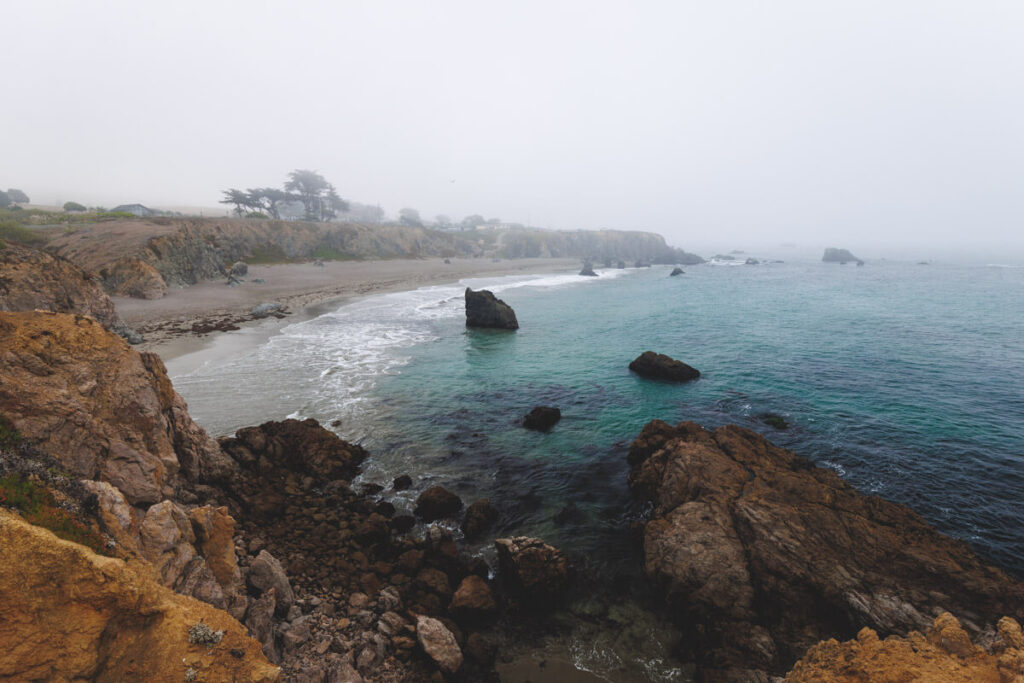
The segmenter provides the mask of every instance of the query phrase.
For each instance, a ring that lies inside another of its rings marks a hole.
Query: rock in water
[[[416,515],[422,518],[426,521],[430,521],[454,515],[462,509],[463,504],[460,498],[455,494],[440,486],[435,485],[422,492],[418,498],[416,507],[414,511]]]
[[[745,261],[745,265],[759,265],[760,261],[757,259],[752,257],[748,257]]]
[[[663,354],[659,354],[652,351],[646,351],[629,364],[630,370],[645,378],[679,382],[693,380],[700,377],[700,372],[694,368],[688,365]]]
[[[617,263],[617,269],[624,269],[626,266],[625,262],[621,260],[620,259]]]
[[[976,633],[995,624],[1003,614],[1021,614],[1024,609],[1024,585],[978,559],[964,542],[941,535],[910,509],[856,491],[837,475],[773,444],[751,430],[729,425],[710,431],[686,421],[675,427],[657,420],[648,424],[629,448],[630,488],[654,506],[643,533],[645,570],[663,593],[676,621],[693,629],[693,654],[705,680],[768,680],[768,674],[781,675],[814,643],[827,638],[851,638],[864,626],[891,634],[927,629],[935,615],[945,610],[961,615],[966,628]]]
[[[474,540],[482,536],[485,531],[492,526],[499,516],[497,510],[492,506],[487,498],[483,498],[476,501],[468,507],[461,527],[467,540]]]
[[[522,536],[495,540],[502,578],[512,594],[524,602],[533,606],[544,607],[553,606],[566,592],[570,583],[570,566],[567,557],[559,550],[539,539]]]
[[[855,256],[847,249],[830,248],[826,248],[822,260],[824,262],[836,262],[843,264],[850,262],[855,262],[859,265],[863,265],[864,262]]]
[[[416,629],[418,641],[426,654],[445,672],[452,674],[461,668],[463,661],[463,655],[453,634],[444,625],[441,621],[430,617],[420,615],[417,619]]]
[[[496,298],[493,293],[487,290],[474,291],[467,287],[465,291],[466,317],[466,327],[492,328],[516,330],[519,326],[513,309],[501,300]]]
[[[582,269],[578,275],[585,276],[593,276],[595,277],[599,275],[593,270],[592,263],[588,261],[584,263],[584,264]]]
[[[671,271],[670,276],[677,276],[683,274],[684,274],[684,272],[681,268],[677,267],[676,267]]]
[[[561,413],[559,408],[546,406],[536,406],[524,417],[523,426],[530,429],[546,431],[552,428],[561,419]]]

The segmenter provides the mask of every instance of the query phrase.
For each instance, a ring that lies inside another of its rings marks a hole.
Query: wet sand
[[[468,277],[494,276],[571,271],[581,267],[578,259],[523,259],[494,261],[482,259],[452,259],[449,265],[440,258],[418,260],[328,261],[321,267],[309,263],[295,264],[251,265],[242,285],[230,287],[223,281],[205,282],[183,288],[172,288],[162,299],[150,300],[113,297],[117,310],[126,323],[143,330],[147,341],[136,348],[157,352],[166,362],[206,348],[204,363],[211,355],[236,353],[240,346],[258,345],[274,334],[284,325],[315,317],[351,298],[384,292],[410,290],[424,286],[452,283]],[[274,318],[236,323],[240,330],[199,335],[172,330],[146,330],[162,324],[178,328],[191,328],[192,324],[211,319],[234,319],[246,317],[256,305],[271,302],[283,304],[292,313],[281,319]]]

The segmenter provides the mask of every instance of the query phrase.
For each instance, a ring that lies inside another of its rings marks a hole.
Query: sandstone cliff
[[[647,425],[630,448],[630,484],[634,492],[654,505],[643,534],[645,569],[663,591],[679,622],[690,631],[695,657],[705,680],[767,680],[767,675],[783,673],[811,644],[828,637],[850,638],[864,625],[886,634],[923,630],[944,610],[957,614],[973,634],[995,623],[1003,614],[1024,614],[1024,585],[980,561],[966,544],[938,533],[908,508],[856,492],[835,474],[772,444],[752,431],[733,426],[708,431],[690,422],[674,427],[656,420]]]
[[[659,234],[625,231],[599,231],[491,230],[460,233],[397,225],[366,225],[350,223],[317,223],[268,220],[210,219],[169,220],[165,218],[152,221],[130,220],[79,227],[76,231],[54,236],[49,247],[89,271],[98,273],[107,292],[141,298],[160,298],[169,286],[183,286],[227,276],[227,265],[239,260],[280,261],[302,261],[316,259],[367,259],[478,256],[527,257],[536,256],[615,259],[625,258],[668,263],[699,263],[701,258],[667,246]]]
[[[39,447],[80,477],[108,482],[121,491],[131,504],[153,504],[172,494],[180,476],[197,481],[203,473],[213,477],[220,467],[232,465],[210,437],[189,418],[184,401],[174,392],[161,360],[154,353],[136,353],[124,341],[106,332],[96,321],[80,315],[31,312],[0,314],[0,412]]]
[[[258,682],[279,680],[279,671],[265,660],[258,643],[249,637],[244,628],[227,614],[197,600],[178,595],[159,583],[148,564],[98,556],[83,546],[58,539],[50,532],[28,524],[16,516],[0,508],[0,548],[4,549],[0,570],[0,680],[23,681],[57,681],[88,680],[113,683],[124,681],[249,681]]]
[[[115,310],[114,304],[103,290],[98,279],[83,270],[67,259],[28,247],[10,243],[0,249],[0,311],[26,311],[41,310],[64,313],[73,313],[91,316],[105,328],[123,336],[131,338],[132,332],[120,319]]]
[[[958,621],[949,612],[937,617],[931,628],[924,634],[913,631],[905,637],[891,636],[881,641],[873,629],[864,628],[857,635],[856,639],[841,643],[831,639],[812,647],[785,678],[788,683],[901,683],[908,681],[939,681],[946,683],[1024,683],[1024,640],[1019,623],[1006,616],[998,622],[996,635],[989,638],[985,648],[973,643]]]

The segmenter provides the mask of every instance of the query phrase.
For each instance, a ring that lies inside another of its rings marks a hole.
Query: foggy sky
[[[904,244],[919,241],[1024,244],[1024,5],[1017,1],[579,2],[228,2],[181,0],[172,3],[14,0],[3,4],[4,39],[0,43],[0,187],[25,189],[35,202],[215,206],[223,188],[280,185],[292,168],[318,169],[349,200],[380,205],[393,216],[406,205],[426,218],[472,214],[561,229],[608,227],[659,231],[678,247],[696,244]]]

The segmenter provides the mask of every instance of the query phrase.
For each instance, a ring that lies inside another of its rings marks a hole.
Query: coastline
[[[242,285],[228,288],[223,281],[209,281],[183,288],[171,289],[163,298],[152,300],[112,297],[121,318],[130,326],[140,328],[147,340],[136,350],[157,352],[165,362],[175,361],[176,374],[219,355],[236,352],[240,344],[249,347],[262,343],[286,325],[311,319],[350,299],[374,294],[412,290],[423,286],[453,283],[469,277],[496,276],[572,271],[579,267],[579,259],[535,258],[497,261],[453,258],[448,265],[440,258],[357,261],[329,261],[319,268],[312,263],[251,265]],[[269,302],[281,303],[291,313],[281,318],[248,319],[252,307]],[[239,328],[230,334],[196,333],[188,331],[193,324],[211,321],[230,322]],[[177,361],[204,350],[203,360],[183,363]],[[264,279],[264,283],[254,283],[253,279]]]

